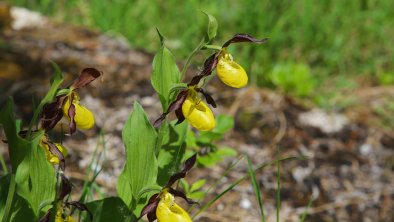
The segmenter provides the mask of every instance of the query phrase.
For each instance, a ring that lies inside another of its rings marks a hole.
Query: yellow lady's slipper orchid
[[[212,130],[215,126],[216,124],[214,116],[211,110],[200,98],[197,93],[194,89],[191,88],[188,90],[188,94],[185,100],[182,105],[182,112],[184,116],[189,122],[192,126],[201,131],[207,131]]]
[[[240,88],[245,86],[248,82],[248,77],[244,69],[239,64],[235,62],[230,54],[224,51],[223,51],[219,58],[218,63],[216,69],[217,74],[221,81],[227,85],[236,88]]]
[[[76,127],[80,129],[89,129],[93,127],[94,123],[94,117],[91,111],[85,107],[81,105],[80,106],[79,100],[80,100],[78,95],[74,92],[72,92],[74,96],[73,97],[69,96],[66,98],[62,108],[63,109],[63,113],[70,121],[70,118],[68,114],[68,112],[70,105],[70,100],[72,100],[72,103],[75,107],[75,113],[74,120],[76,124]]]
[[[59,164],[60,161],[58,157],[50,152],[48,144],[44,143],[42,143],[42,145],[45,149],[45,154],[47,159],[51,164],[55,165]],[[65,147],[62,145],[58,143],[54,143],[54,144],[57,148],[63,155],[63,156],[67,156],[68,153]]]
[[[156,211],[156,217],[157,215],[158,222],[192,222],[191,218],[185,210],[175,203],[175,199],[174,196],[165,189],[161,192],[160,199]]]

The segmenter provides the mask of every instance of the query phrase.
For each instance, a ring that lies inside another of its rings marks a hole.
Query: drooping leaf
[[[39,146],[40,139],[44,132],[41,132],[33,134],[33,140],[29,142],[30,147],[27,149],[28,151],[26,155],[16,171],[16,175],[15,179],[17,184],[17,193],[23,197],[28,201],[37,217],[39,214],[40,206],[42,203],[54,200],[56,187],[56,178],[54,169],[52,165],[46,159],[44,150]]]
[[[218,23],[215,17],[208,13],[204,11],[202,11],[208,18],[207,36],[207,41],[208,43],[213,39],[216,37],[218,27]]]
[[[13,110],[13,103],[12,99],[9,99],[0,114],[0,122],[3,126],[7,139],[13,174],[15,174],[16,188],[16,192],[27,201],[32,209],[35,216],[38,217],[40,208],[40,204],[53,200],[55,196],[56,177],[53,166],[47,161],[44,150],[39,145],[41,139],[43,135],[44,131],[38,131],[33,133],[29,140],[22,138],[18,135],[16,123]]]
[[[205,155],[199,156],[198,161],[198,163],[206,167],[210,167],[213,166],[219,162],[222,161],[222,157],[218,154],[215,152],[211,152]]]
[[[35,216],[28,204],[25,200],[15,193],[13,194],[12,201],[9,214],[6,219],[5,217],[4,219],[5,204],[6,204],[10,184],[12,175],[8,174],[0,178],[0,221],[14,222],[23,221],[29,221],[34,220]]]
[[[7,140],[9,150],[9,154],[12,170],[15,171],[22,160],[23,160],[25,152],[25,147],[28,147],[27,141],[20,138],[18,134],[18,130],[19,126],[17,126],[13,109],[13,99],[9,98],[6,103],[2,108],[0,112],[0,123],[3,127]]]
[[[159,185],[165,185],[172,174],[173,174],[179,171],[179,167],[183,158],[184,152],[186,145],[185,141],[188,123],[184,122],[175,126],[175,122],[168,124],[163,124],[161,129],[159,132],[163,137],[160,144],[157,145],[159,152],[158,158],[159,168],[159,172],[157,180]]]
[[[163,44],[160,49],[156,54],[153,61],[153,70],[151,80],[152,85],[158,94],[162,104],[163,110],[167,110],[169,102],[169,94],[171,89],[173,85],[180,83],[180,73],[173,55]]]
[[[97,200],[86,204],[87,207],[91,212],[93,216],[95,222],[122,221],[135,221],[136,217],[133,216],[133,215],[126,204],[125,204],[121,198],[117,197],[111,197],[100,200]],[[87,218],[86,217],[85,222],[89,222],[91,221]]]
[[[156,131],[148,120],[144,111],[139,103],[135,102],[134,105],[134,109],[129,118],[125,124],[122,134],[123,141],[125,145],[126,153],[126,162],[123,170],[118,180],[118,184],[117,188],[119,196],[129,207],[142,189],[147,186],[154,185],[156,182],[158,169],[158,165],[155,153],[155,149],[157,137]]]
[[[234,157],[238,154],[237,153],[236,149],[229,147],[221,147],[215,152],[218,154],[223,157]]]
[[[190,187],[190,192],[194,192],[197,191],[202,188],[202,186],[206,183],[206,179],[201,179],[192,184],[191,189]]]

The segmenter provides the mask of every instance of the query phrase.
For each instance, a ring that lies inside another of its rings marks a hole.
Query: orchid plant
[[[84,68],[78,78],[66,87],[60,88],[63,78],[60,69],[54,64],[55,74],[51,84],[51,88],[36,110],[33,119],[26,131],[15,118],[12,99],[1,109],[0,122],[4,128],[8,143],[12,172],[0,178],[0,218],[4,221],[45,221],[68,222],[77,221],[73,213],[75,209],[87,212],[77,219],[80,221],[138,221],[146,215],[149,221],[170,222],[192,222],[189,213],[177,204],[175,197],[180,197],[190,204],[196,204],[183,191],[173,188],[177,182],[185,177],[195,164],[198,157],[196,153],[189,155],[186,151],[186,137],[188,130],[188,123],[198,131],[213,131],[218,124],[210,107],[216,108],[217,104],[206,89],[207,81],[214,72],[225,85],[235,88],[247,86],[248,76],[242,66],[236,63],[227,49],[232,43],[247,42],[260,44],[266,42],[267,38],[257,39],[247,34],[236,34],[221,46],[211,45],[217,30],[217,21],[213,16],[205,13],[208,17],[208,32],[190,56],[181,73],[175,62],[175,58],[166,46],[164,37],[158,32],[162,46],[154,57],[151,82],[160,99],[163,113],[152,125],[139,102],[135,102],[133,110],[125,124],[122,135],[125,146],[125,164],[117,183],[117,196],[89,202],[79,201],[72,201],[70,196],[73,186],[67,177],[66,164],[67,149],[60,143],[52,141],[48,134],[63,118],[67,122],[68,130],[66,135],[71,136],[79,130],[88,130],[95,125],[93,113],[81,103],[78,89],[85,87],[103,74],[95,68]],[[182,82],[186,71],[195,54],[203,50],[211,50],[215,51],[206,59],[200,72],[187,83]],[[177,120],[171,121],[167,116],[174,111]],[[184,167],[180,170],[181,162],[185,162]]]

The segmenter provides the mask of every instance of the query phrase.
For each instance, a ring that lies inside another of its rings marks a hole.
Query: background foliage
[[[265,0],[224,1],[192,0],[180,2],[176,0],[157,1],[121,0],[112,1],[90,0],[85,1],[77,0],[9,0],[14,4],[30,8],[53,16],[60,21],[69,21],[77,24],[81,24],[122,35],[135,47],[145,49],[152,52],[159,47],[155,27],[159,27],[161,31],[167,38],[166,45],[177,55],[182,55],[176,59],[185,59],[187,55],[198,42],[200,34],[205,32],[206,19],[198,9],[208,12],[217,18],[220,25],[216,40],[220,43],[232,36],[234,30],[262,37],[270,37],[269,43],[262,49],[257,49],[250,45],[230,47],[237,52],[236,60],[250,72],[252,83],[262,86],[278,87],[287,92],[289,85],[296,87],[290,93],[296,96],[308,96],[320,105],[325,105],[330,96],[313,93],[316,85],[324,84],[328,91],[344,88],[341,86],[358,85],[357,78],[369,78],[375,84],[393,84],[394,66],[393,68],[394,54],[393,49],[394,39],[389,37],[394,35],[394,2],[390,0],[356,0],[352,1],[332,0],[323,0],[319,1],[307,0],[294,1],[288,0],[281,1]],[[301,75],[283,81],[283,77],[292,75],[301,67]],[[279,79],[274,77],[278,70],[282,73]],[[319,94],[325,94],[322,90],[319,86]]]

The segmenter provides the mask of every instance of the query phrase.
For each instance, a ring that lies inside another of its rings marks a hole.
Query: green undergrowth
[[[364,75],[370,76],[372,81],[376,80],[375,84],[393,84],[393,68],[394,54],[393,50],[394,40],[388,36],[394,36],[394,14],[392,10],[394,2],[390,0],[373,1],[369,0],[350,1],[334,0],[324,0],[317,2],[310,0],[293,1],[289,0],[281,1],[266,0],[258,1],[249,0],[239,1],[201,1],[193,0],[180,2],[176,0],[158,1],[139,1],[119,0],[115,1],[87,0],[63,0],[59,1],[43,0],[11,0],[12,4],[26,7],[54,17],[59,21],[64,21],[96,28],[106,32],[117,33],[127,38],[133,47],[141,48],[152,52],[158,47],[155,27],[159,27],[162,32],[167,34],[167,45],[175,54],[179,55],[178,60],[185,60],[188,54],[198,42],[206,21],[200,10],[208,11],[220,21],[221,26],[216,38],[219,43],[233,35],[229,29],[258,36],[267,36],[271,39],[264,50],[258,50],[251,46],[233,47],[232,52],[237,51],[237,61],[245,65],[254,85],[277,88],[292,96],[309,98],[316,104],[323,107],[333,104],[333,96],[327,96],[327,91],[338,91],[342,87],[327,86],[326,82],[333,78],[338,78],[350,83],[355,76]]]

